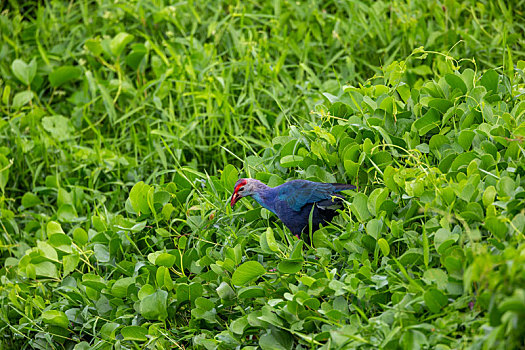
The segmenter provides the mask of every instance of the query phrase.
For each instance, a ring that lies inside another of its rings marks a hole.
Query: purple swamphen
[[[350,184],[330,183],[321,183],[304,180],[293,180],[276,187],[272,188],[255,179],[247,178],[242,178],[236,182],[230,204],[232,208],[239,199],[243,197],[250,196],[256,200],[260,205],[277,215],[282,222],[287,226],[294,235],[300,235],[305,228],[308,228],[310,214],[313,207],[312,218],[312,231],[318,230],[320,223],[324,223],[330,221],[337,214],[336,210],[342,208],[342,203],[343,195],[336,193],[345,190],[355,189],[356,187]]]

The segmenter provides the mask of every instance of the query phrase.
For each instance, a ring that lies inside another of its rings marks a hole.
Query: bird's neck
[[[275,212],[274,203],[274,189],[265,185],[266,184],[259,183],[261,184],[257,187],[252,196],[260,205],[269,210],[273,212]]]

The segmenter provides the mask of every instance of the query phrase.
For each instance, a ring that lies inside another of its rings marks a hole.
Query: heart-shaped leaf
[[[262,265],[258,262],[254,261],[248,261],[239,266],[234,272],[232,276],[232,283],[237,286],[242,286],[247,284],[255,280],[266,273],[266,271]]]

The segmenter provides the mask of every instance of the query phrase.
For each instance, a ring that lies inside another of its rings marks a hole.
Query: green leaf
[[[109,250],[107,246],[105,245],[99,244],[95,244],[94,247],[94,254],[98,262],[103,263],[109,262],[110,258]]]
[[[390,165],[385,168],[383,176],[383,181],[384,179],[385,184],[388,188],[389,189],[395,192],[399,191],[398,190],[398,186],[394,180],[394,175],[397,171]],[[378,209],[374,207],[375,211],[376,210]],[[376,192],[374,190],[372,193]]]
[[[251,298],[263,297],[265,296],[265,292],[263,288],[259,286],[249,286],[240,289],[237,294],[238,298],[242,299]]]
[[[313,310],[315,310],[319,309],[321,303],[320,303],[319,299],[315,298],[310,298],[303,301],[303,306],[307,307]]]
[[[294,274],[300,271],[302,268],[304,262],[303,259],[288,259],[281,261],[278,265],[278,269],[281,273],[290,274]]]
[[[59,208],[57,212],[57,217],[59,221],[67,223],[74,222],[78,217],[77,213],[75,209],[72,205],[68,204],[64,204],[59,207]]]
[[[461,272],[462,268],[462,261],[457,257],[449,255],[450,256],[446,256],[443,262],[443,265],[451,275],[455,272]]]
[[[413,127],[417,130],[420,136],[422,136],[426,134],[430,131],[435,128],[441,123],[441,119],[439,111],[434,108],[430,108],[425,114],[424,116],[418,119],[413,123]]]
[[[67,66],[61,66],[49,74],[49,80],[52,87],[58,87],[68,82],[78,79],[83,71],[79,67]]]
[[[491,92],[496,93],[498,88],[499,76],[497,72],[492,69],[490,69],[485,72],[480,80],[481,85],[485,87],[487,91]]]
[[[377,108],[377,103],[368,96],[364,95],[366,96],[363,96],[363,102],[362,100],[363,105],[367,106],[370,112],[372,112],[376,110]]]
[[[25,273],[27,277],[34,280],[37,276],[36,275],[36,268],[34,264],[28,263],[26,267],[25,265]],[[20,268],[19,271],[24,271],[24,268]]]
[[[498,196],[503,197],[511,197],[513,193],[515,188],[515,184],[513,180],[508,176],[503,176],[500,180],[496,186],[496,188],[498,192]]]
[[[103,49],[101,45],[99,37],[95,39],[87,39],[85,42],[85,46],[94,56],[98,56],[102,53]]]
[[[499,311],[503,313],[508,311],[515,312],[519,314],[525,314],[525,299],[523,296],[523,289],[514,292],[514,295],[511,296],[504,299],[498,306]]]
[[[259,237],[259,243],[261,248],[263,252],[270,254],[272,254],[273,253],[271,249],[269,248],[268,243],[266,237],[266,232],[262,232],[260,236]]]
[[[236,247],[231,248],[231,247],[226,248],[226,256],[232,260],[236,265],[241,263],[242,261],[242,246],[239,244],[238,244],[234,246]]]
[[[311,277],[306,275],[303,276],[301,276],[298,280],[305,285],[309,287],[317,280]]]
[[[163,206],[161,213],[162,217],[167,221],[171,218],[173,211],[174,213],[175,208],[171,203],[167,203],[167,204]],[[165,236],[169,236],[169,232],[166,230],[162,228],[159,228],[157,233],[161,234],[161,235],[164,234]]]
[[[24,106],[30,102],[33,98],[35,94],[31,91],[23,91],[16,94],[15,95],[13,99],[13,103],[12,105],[14,109],[18,109]]]
[[[157,251],[148,254],[147,258],[150,263],[154,265],[158,256],[162,254],[162,252],[161,251]]]
[[[203,297],[199,297],[195,299],[195,303],[196,307],[201,309],[205,311],[210,311],[215,308],[215,303],[209,299]]]
[[[424,298],[425,303],[430,311],[434,313],[438,313],[444,306],[448,304],[448,301],[446,296],[440,291],[436,289],[433,288],[426,291],[423,296]]]
[[[63,276],[67,276],[67,275],[75,270],[79,263],[80,259],[79,255],[75,253],[75,254],[66,255],[62,258],[64,271]]]
[[[287,156],[289,155],[293,155],[298,152],[297,151],[299,147],[298,146],[298,140],[294,139],[288,142],[280,149],[280,153],[281,157]]]
[[[262,350],[291,350],[294,342],[292,336],[287,332],[282,331],[275,328],[270,328],[268,332],[260,337],[259,341],[259,345]]]
[[[167,310],[167,302],[168,292],[162,290],[158,290],[154,293],[144,297],[140,302],[140,312],[143,317],[149,320],[157,320],[161,321],[166,320],[168,315]]]
[[[174,255],[167,253],[162,253],[156,257],[155,261],[155,265],[162,266],[169,268],[171,268],[175,263],[176,258]]]
[[[42,241],[38,241],[37,244],[38,249],[40,250],[43,255],[44,256],[49,260],[53,261],[57,261],[58,260],[58,256],[56,251],[51,245],[46,242]]]
[[[101,335],[103,339],[110,340],[115,340],[116,338],[116,334],[115,336],[116,330],[121,326],[117,323],[111,322],[107,322],[101,327],[100,331],[100,335]]]
[[[387,198],[389,194],[388,188],[377,188],[369,195],[368,202],[368,208],[371,214],[376,216],[380,213],[381,209],[381,208],[385,203]]]
[[[344,160],[344,165],[345,171],[346,173],[349,178],[354,178],[357,176],[359,169],[361,165],[351,160]]]
[[[304,159],[302,156],[294,155],[289,155],[281,158],[280,163],[282,167],[286,168],[298,166]]]
[[[82,284],[85,286],[95,289],[96,291],[100,291],[106,287],[106,281],[101,277],[91,273],[86,274],[82,275]]]
[[[173,281],[171,277],[169,269],[163,266],[160,266],[157,270],[156,277],[157,283],[159,287],[163,287],[169,291],[171,291],[172,290],[174,286]]]
[[[450,171],[456,171],[463,167],[467,167],[470,163],[473,160],[477,158],[477,156],[475,152],[465,152],[467,153],[462,153],[455,158],[452,163],[450,167]]]
[[[42,124],[45,130],[50,133],[53,138],[58,141],[64,141],[70,139],[72,132],[72,128],[70,124],[69,119],[61,115],[53,115],[55,116],[46,117],[42,118]]]
[[[407,84],[403,82],[402,82],[397,86],[396,90],[399,94],[403,101],[406,102],[410,96],[410,86]]]
[[[479,203],[475,202],[470,202],[472,203],[468,203],[465,209],[461,214],[462,217],[468,220],[479,221],[483,221],[484,215],[482,206]]]
[[[428,283],[430,284],[432,283],[436,283],[437,287],[441,290],[445,289],[448,282],[448,278],[446,272],[440,269],[432,268],[425,271],[423,276],[423,280]]]
[[[265,234],[267,244],[269,249],[274,252],[278,252],[279,251],[279,247],[274,237],[273,231],[272,228],[268,227],[266,231],[266,236]]]
[[[142,181],[140,181],[132,187],[129,196],[130,201],[134,211],[139,214],[143,213],[144,214],[149,214],[151,211],[147,201],[148,193],[151,187]]]
[[[30,85],[36,75],[37,67],[36,59],[34,57],[28,65],[23,60],[17,59],[13,61],[11,66],[14,76],[24,84],[28,86]]]
[[[34,264],[35,272],[36,276],[59,279],[58,278],[58,272],[55,264],[51,262],[47,261],[42,262]]]
[[[469,130],[462,130],[460,133],[458,138],[458,142],[465,151],[466,151],[471,147],[472,141],[474,138],[475,134],[473,131]]]
[[[392,163],[392,156],[389,152],[385,151],[379,151],[381,152],[377,152],[372,155],[371,159],[380,169],[384,169],[384,168]]]
[[[388,256],[390,252],[390,248],[388,243],[384,238],[380,238],[377,242],[384,256]]]
[[[301,240],[294,242],[294,244],[293,249],[291,255],[290,253],[290,258],[293,259],[303,259],[303,248],[304,242]]]
[[[140,301],[141,300],[145,298],[145,297],[154,293],[155,293],[156,289],[152,285],[148,284],[146,284],[142,286],[138,293],[138,297]],[[185,285],[186,287],[188,286],[186,285]],[[183,284],[179,285],[180,286]]]
[[[119,56],[122,52],[127,44],[129,44],[134,39],[134,35],[129,34],[125,32],[120,32],[122,33],[119,33],[111,40],[110,45],[111,52],[116,56]]]
[[[66,249],[70,251],[71,250],[70,248],[72,241],[70,237],[63,233],[51,233],[53,234],[48,234],[48,241],[53,247],[62,249],[62,250]]]
[[[336,296],[342,295],[347,291],[346,284],[340,281],[334,279],[329,282],[328,287],[334,291]]]
[[[65,313],[61,311],[55,310],[47,310],[42,313],[42,318],[45,324],[56,326],[63,328],[68,328],[69,322],[69,321]]]
[[[146,328],[138,326],[127,326],[121,329],[121,336],[122,334],[124,340],[133,341],[147,341],[148,339],[147,337],[148,331]]]
[[[447,112],[454,104],[450,101],[448,99],[434,98],[428,102],[429,107],[432,107],[443,113]]]
[[[440,254],[444,253],[446,249],[456,242],[458,238],[459,238],[457,234],[452,234],[448,229],[444,228],[441,228],[435,233],[434,238],[434,242],[436,249]]]
[[[351,209],[354,214],[358,219],[358,220],[362,222],[368,220],[371,216],[370,211],[369,213],[367,202],[368,202],[368,198],[365,194],[361,193],[357,193],[354,197],[352,204],[350,206]]]
[[[73,232],[73,239],[78,245],[82,246],[88,242],[88,237],[87,232],[83,229],[79,227],[77,227]]]
[[[8,104],[9,106],[9,102],[11,91],[11,87],[8,85],[7,84],[4,88],[1,99],[2,103],[7,106]],[[1,123],[0,125],[1,127]]]
[[[368,221],[366,225],[366,232],[376,240],[379,239],[382,231],[383,226],[383,222],[381,220],[375,219],[371,219],[373,220]]]
[[[232,283],[237,286],[242,286],[251,282],[257,279],[266,273],[266,271],[262,265],[258,262],[254,261],[247,261],[238,267],[234,272],[232,276]]]
[[[508,230],[506,222],[502,219],[503,218],[491,216],[493,217],[487,217],[485,221],[485,226],[488,230],[490,232],[500,239],[503,240],[505,237]]]
[[[239,178],[239,172],[233,165],[229,164],[223,169],[221,176],[221,180],[227,188],[233,190],[233,188],[235,184]]]
[[[230,323],[229,329],[234,333],[239,335],[243,335],[244,330],[248,324],[247,316],[243,316],[234,320]]]
[[[427,339],[423,333],[414,329],[410,329],[402,333],[400,341],[400,345],[402,349],[423,349],[428,342]]]
[[[225,282],[221,282],[221,284],[216,289],[217,294],[221,299],[225,300],[229,300],[234,298],[235,297],[235,293],[231,287]]]
[[[61,226],[58,222],[54,221],[50,221],[46,226],[46,230],[48,235],[51,235],[57,233],[64,233],[64,232]]]
[[[147,48],[144,44],[138,43],[132,45],[132,50],[126,57],[126,62],[132,69],[136,70],[138,69],[140,64],[143,62],[144,58],[148,52]]]
[[[178,246],[179,250],[184,250],[186,248],[186,244],[188,239],[187,236],[180,236],[177,243],[177,248]]]
[[[30,192],[26,192],[22,198],[21,203],[22,201],[22,205],[26,208],[30,208],[34,206],[38,205],[42,203],[38,196]]]
[[[465,83],[460,76],[451,73],[444,76],[446,81],[452,89],[450,90],[459,89],[464,95],[467,91],[467,87]]]
[[[131,277],[125,277],[117,280],[113,285],[111,289],[111,293],[116,297],[121,298],[123,298],[127,296],[127,291],[129,286],[133,284],[135,282],[135,278]]]

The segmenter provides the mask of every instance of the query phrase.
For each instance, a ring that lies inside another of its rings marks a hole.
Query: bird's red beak
[[[232,196],[230,206],[231,204],[231,208],[233,208],[236,203],[241,197],[236,191]]]

